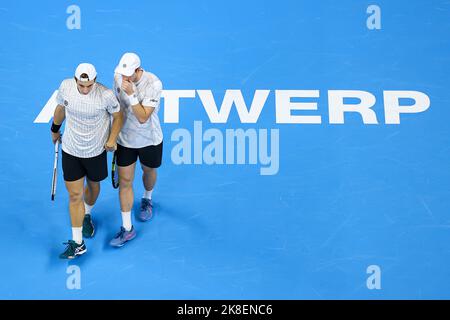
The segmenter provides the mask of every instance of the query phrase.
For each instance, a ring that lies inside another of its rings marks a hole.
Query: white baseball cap
[[[82,63],[77,66],[75,73],[75,77],[80,81],[86,82],[88,81],[92,81],[96,78],[97,74],[95,67],[91,64],[87,63]],[[81,78],[82,73],[83,74],[87,74],[88,78]]]
[[[138,55],[134,53],[125,53],[120,60],[120,61],[115,70],[116,73],[126,76],[132,76],[136,69],[140,67],[141,63],[140,59]]]

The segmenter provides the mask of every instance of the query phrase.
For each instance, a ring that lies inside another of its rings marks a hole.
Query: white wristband
[[[136,94],[131,94],[133,95],[129,95],[128,97],[130,105],[133,106],[139,104],[139,101],[137,97],[136,98]]]

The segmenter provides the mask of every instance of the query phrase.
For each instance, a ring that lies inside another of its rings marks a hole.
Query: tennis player
[[[82,237],[93,237],[95,230],[91,215],[91,211],[98,197],[100,190],[100,182],[108,176],[106,151],[112,151],[116,149],[116,141],[123,122],[123,116],[117,99],[112,91],[96,81],[97,73],[93,64],[83,63],[77,67],[74,78],[64,80],[61,84],[57,96],[57,106],[54,113],[53,123],[51,129],[54,144],[60,137],[60,128],[64,120],[66,120],[65,130],[62,139],[62,162],[65,184],[69,194],[69,206],[72,228],[72,240],[67,241],[67,247],[59,257],[65,259],[72,259],[85,253],[87,249]],[[111,115],[113,119],[111,126]]]
[[[141,221],[147,221],[151,219],[153,213],[152,194],[157,178],[156,168],[160,167],[162,161],[163,143],[163,136],[158,115],[162,86],[162,82],[153,74],[144,70],[141,66],[141,59],[134,53],[125,53],[115,70],[114,83],[114,91],[120,103],[124,116],[124,124],[118,138],[117,153],[117,163],[119,175],[119,194],[122,219],[122,225],[120,230],[110,243],[113,247],[120,247],[136,236],[136,232],[132,224],[131,215],[134,199],[133,184],[136,164],[138,157],[143,173],[142,179],[144,190],[140,205],[139,217]]]

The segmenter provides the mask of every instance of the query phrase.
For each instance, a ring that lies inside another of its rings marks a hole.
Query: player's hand
[[[132,95],[135,91],[134,92],[134,87],[132,82],[128,80],[123,80],[122,83],[121,88],[128,96]]]
[[[117,145],[116,141],[112,141],[108,140],[105,145],[105,147],[104,145],[106,151],[111,152],[115,151],[117,149]]]
[[[55,145],[56,141],[60,140],[61,136],[60,132],[58,131],[57,133],[51,132],[52,143],[53,142]]]

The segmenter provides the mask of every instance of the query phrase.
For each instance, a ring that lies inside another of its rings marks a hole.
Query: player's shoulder
[[[114,73],[114,85],[115,85],[121,81],[121,77],[120,74],[116,73]]]
[[[96,83],[97,87],[98,88],[96,88],[99,94],[104,98],[108,99],[115,98],[113,90],[107,87],[101,83],[98,82]]]
[[[76,82],[74,78],[67,78],[69,79],[65,79],[61,82],[59,90],[65,90],[71,88],[76,87]]]
[[[161,90],[163,86],[162,83],[162,82],[156,75],[148,71],[144,71],[146,81],[147,81],[148,86],[150,86],[154,89],[156,89]]]
[[[103,95],[108,95],[113,93],[113,91],[112,90],[101,83],[99,82],[96,83],[98,92]]]

